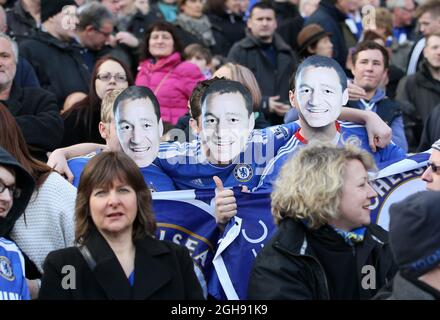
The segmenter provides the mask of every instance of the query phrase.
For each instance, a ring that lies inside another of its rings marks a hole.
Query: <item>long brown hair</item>
[[[121,65],[125,72],[127,79],[128,86],[132,86],[134,83],[133,76],[130,70],[125,63],[118,59],[114,57],[110,56],[104,56],[96,62],[92,73],[90,87],[88,95],[81,100],[75,103],[69,110],[62,114],[63,120],[70,116],[72,112],[76,112],[75,126],[77,126],[81,121],[85,128],[87,128],[89,135],[94,130],[92,121],[94,113],[100,113],[101,104],[102,100],[98,96],[96,92],[96,81],[99,70],[102,64],[108,61],[113,61]]]
[[[53,169],[46,164],[32,157],[22,133],[14,117],[13,116],[4,104],[0,103],[0,146],[9,152],[35,180],[37,188],[41,186]]]
[[[92,158],[85,167],[81,175],[77,194],[75,210],[75,242],[82,245],[87,239],[91,231],[96,228],[92,219],[90,209],[90,197],[94,189],[99,188],[110,188],[116,179],[129,185],[135,190],[137,201],[137,214],[133,226],[133,232],[132,237],[133,241],[149,236],[153,237],[156,229],[156,223],[152,208],[152,196],[136,163],[123,152],[103,152]]]

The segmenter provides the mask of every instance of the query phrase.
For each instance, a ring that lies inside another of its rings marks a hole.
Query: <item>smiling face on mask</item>
[[[342,106],[346,104],[348,100],[348,90],[343,91],[338,74],[333,68],[308,66],[302,70],[296,81],[295,101],[290,101],[298,107],[298,111],[302,116],[303,120],[311,127],[320,128],[328,125],[336,121],[340,114]],[[294,97],[291,94],[291,99]]]
[[[201,138],[203,143],[207,149],[207,156],[211,163],[216,164],[228,164],[243,150],[247,141],[250,132],[254,126],[254,121],[253,114],[249,115],[244,98],[239,92],[220,93],[209,94],[202,106],[201,125]]]
[[[118,139],[124,152],[133,159],[140,168],[150,165],[156,157],[159,149],[160,137],[163,131],[162,119],[157,119],[154,109],[153,104],[150,99],[142,98],[144,99],[127,100],[123,101],[119,104],[115,114],[115,121]]]

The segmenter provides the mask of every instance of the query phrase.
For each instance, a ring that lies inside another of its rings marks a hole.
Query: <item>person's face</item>
[[[432,67],[436,68],[440,68],[440,37],[436,36],[431,36],[428,40],[424,49],[424,55],[427,60]]]
[[[174,50],[174,41],[172,36],[170,32],[164,31],[153,31],[150,36],[149,43],[149,50],[152,56],[156,58],[156,59],[166,57],[172,54]]]
[[[105,6],[111,11],[113,15],[117,16],[120,11],[122,7],[123,3],[121,0],[102,0],[101,3]]]
[[[111,119],[111,122],[108,123],[100,122],[99,127],[100,133],[102,138],[106,141],[106,145],[109,149],[111,151],[121,151],[121,148],[118,136],[116,130],[115,122],[114,119]]]
[[[371,200],[378,195],[377,194],[368,182],[368,174],[362,163],[358,159],[347,161],[344,176],[344,182],[339,210],[339,225],[347,231],[370,224],[370,210]]]
[[[240,14],[241,12],[241,0],[226,0],[225,3],[226,9],[235,14]]]
[[[127,100],[120,103],[117,109],[115,116],[116,129],[120,144],[124,152],[134,160],[139,167],[146,167],[152,163],[156,157],[159,149],[160,137],[163,132],[163,128],[162,121],[157,119],[152,102],[148,99],[137,99],[135,100]]]
[[[11,208],[13,204],[13,195],[9,188],[10,186],[11,188],[15,186],[15,179],[14,175],[5,168],[2,166],[0,166],[0,191],[4,186],[9,187],[4,190],[4,191],[0,193],[0,217],[6,217]]]
[[[434,18],[430,12],[426,12],[422,15],[421,15],[418,21],[420,27],[420,31],[425,37],[430,34],[440,29],[440,18]]]
[[[384,74],[386,70],[384,65],[383,56],[380,50],[376,49],[372,50],[366,50],[359,52],[356,62],[352,69],[353,74],[355,83],[361,87],[368,92],[374,91],[379,86]]]
[[[203,57],[195,56],[189,60],[192,63],[196,65],[197,65],[201,72],[204,72],[207,68],[207,62]]]
[[[435,172],[434,173],[430,165],[424,172],[421,177],[423,181],[427,182],[426,188],[429,190],[436,191],[440,191],[440,168]],[[429,162],[434,164],[435,166],[440,167],[440,151],[434,150],[433,150],[429,160]]]
[[[184,4],[181,5],[181,11],[188,16],[194,18],[200,18],[203,14],[203,10],[204,0],[186,0]]]
[[[346,14],[355,12],[359,7],[360,3],[359,4],[358,0],[337,0],[337,4],[336,5],[342,12]]]
[[[142,14],[146,15],[148,13],[149,9],[149,1],[147,0],[135,0],[135,2],[134,2],[137,9],[139,9],[142,13]]]
[[[0,88],[8,84],[12,83],[15,76],[16,70],[16,63],[11,44],[5,38],[0,38]]]
[[[77,15],[77,7],[74,5],[67,5],[63,7],[62,12],[62,21],[61,21],[63,30],[64,29],[68,29],[75,30],[77,25],[79,21]]]
[[[56,37],[60,39],[62,41],[69,41],[75,37],[75,29],[77,28],[72,28],[71,25],[71,18],[70,16],[66,16],[65,12],[62,11],[55,15],[51,18],[54,26],[55,26],[54,31],[56,33]]]
[[[300,12],[305,16],[303,17],[308,17],[312,15],[317,9],[319,5],[320,0],[302,0],[304,1],[300,1]]]
[[[218,164],[226,164],[231,162],[244,148],[250,133],[254,126],[254,120],[253,115],[248,113],[244,99],[240,93],[227,93],[221,94],[213,93],[206,98],[205,102],[202,106],[201,125],[201,138],[204,145],[206,146],[208,159],[213,163]]]
[[[84,46],[91,50],[95,51],[99,51],[107,42],[113,31],[114,27],[112,21],[104,21],[98,30],[92,26],[88,26],[86,30],[87,35],[84,40]]]
[[[102,100],[105,94],[116,89],[124,89],[128,87],[127,76],[122,66],[117,62],[112,60],[108,60],[102,64],[99,68],[95,82],[96,94]]]
[[[332,58],[333,54],[333,45],[329,37],[327,36],[322,38],[317,42],[317,43],[313,53],[317,55],[324,56],[331,58]]]
[[[136,193],[134,190],[128,183],[122,182],[116,179],[110,188],[95,188],[93,189],[89,199],[90,212],[92,220],[97,228],[101,233],[113,235],[132,231],[132,226],[137,214],[137,198]]]
[[[346,89],[343,93],[338,73],[332,68],[310,66],[302,70],[297,80],[296,85],[295,96],[290,92],[291,104],[297,106],[302,117],[310,127],[324,127],[334,122],[339,116],[342,106],[346,104],[348,99],[348,92]],[[296,96],[296,101],[293,100]]]
[[[261,40],[266,41],[271,41],[274,33],[277,27],[277,24],[274,10],[270,9],[265,9],[255,8],[252,13],[248,20],[247,25],[251,32],[253,36]]]
[[[394,11],[394,15],[396,15],[400,21],[400,26],[408,26],[412,24],[413,16],[415,9],[415,5],[413,0],[406,0],[405,2],[405,6],[402,8],[398,8]]]

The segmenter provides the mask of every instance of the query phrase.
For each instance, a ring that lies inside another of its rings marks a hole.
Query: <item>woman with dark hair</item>
[[[100,117],[101,103],[104,95],[109,91],[116,89],[123,89],[133,84],[133,77],[127,66],[117,58],[106,56],[97,61],[92,72],[92,79],[89,94],[84,98],[75,104],[67,111],[63,115],[65,131],[61,145],[63,147],[85,142],[106,143],[101,137],[98,128]]]
[[[37,279],[41,278],[43,262],[49,252],[73,245],[74,223],[73,219],[76,194],[76,189],[61,176],[44,163],[37,160],[31,156],[20,129],[12,115],[5,106],[0,104],[0,146],[10,153],[30,175],[35,181],[35,186],[31,186],[32,197],[28,204],[23,209],[10,219],[0,220],[0,229],[5,230],[3,236],[11,239],[19,246],[25,256],[26,268],[26,278],[31,279]],[[34,287],[33,296],[35,297]]]
[[[185,114],[187,110],[187,102],[192,92],[198,81],[204,80],[204,76],[196,65],[186,61],[182,61],[182,48],[176,34],[174,26],[166,22],[157,22],[150,27],[145,36],[145,46],[143,60],[139,65],[135,83],[139,86],[144,86],[150,88],[156,96],[159,102],[163,121],[168,124],[175,125],[179,117]]]
[[[81,176],[75,210],[76,221],[75,230],[75,241],[80,246],[63,249],[50,253],[45,263],[43,280],[40,295],[40,299],[199,299],[203,299],[202,291],[194,272],[193,263],[186,248],[172,243],[154,239],[156,223],[152,210],[152,197],[137,166],[131,158],[120,152],[104,152],[94,157],[86,166]],[[65,290],[62,285],[65,275],[64,268],[67,264],[74,267],[76,276],[75,290]]]

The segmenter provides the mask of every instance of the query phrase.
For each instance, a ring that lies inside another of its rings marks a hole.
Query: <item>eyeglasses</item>
[[[8,189],[10,196],[16,198],[20,197],[21,193],[21,189],[17,188],[16,187],[15,185],[9,186],[5,185],[4,183],[0,181],[0,194],[4,192],[7,188]]]
[[[107,38],[112,35],[112,32],[104,32],[96,28],[94,28],[94,30],[102,35],[106,38]]]
[[[435,173],[437,173],[437,171],[440,167],[440,166],[438,166],[435,164],[431,162],[429,162],[427,163],[428,167],[431,167],[431,170]]]
[[[97,75],[97,79],[102,80],[100,81],[109,82],[113,77],[117,83],[122,83],[127,81],[127,76],[119,73],[113,75],[110,73],[105,73],[103,74],[99,74]]]

